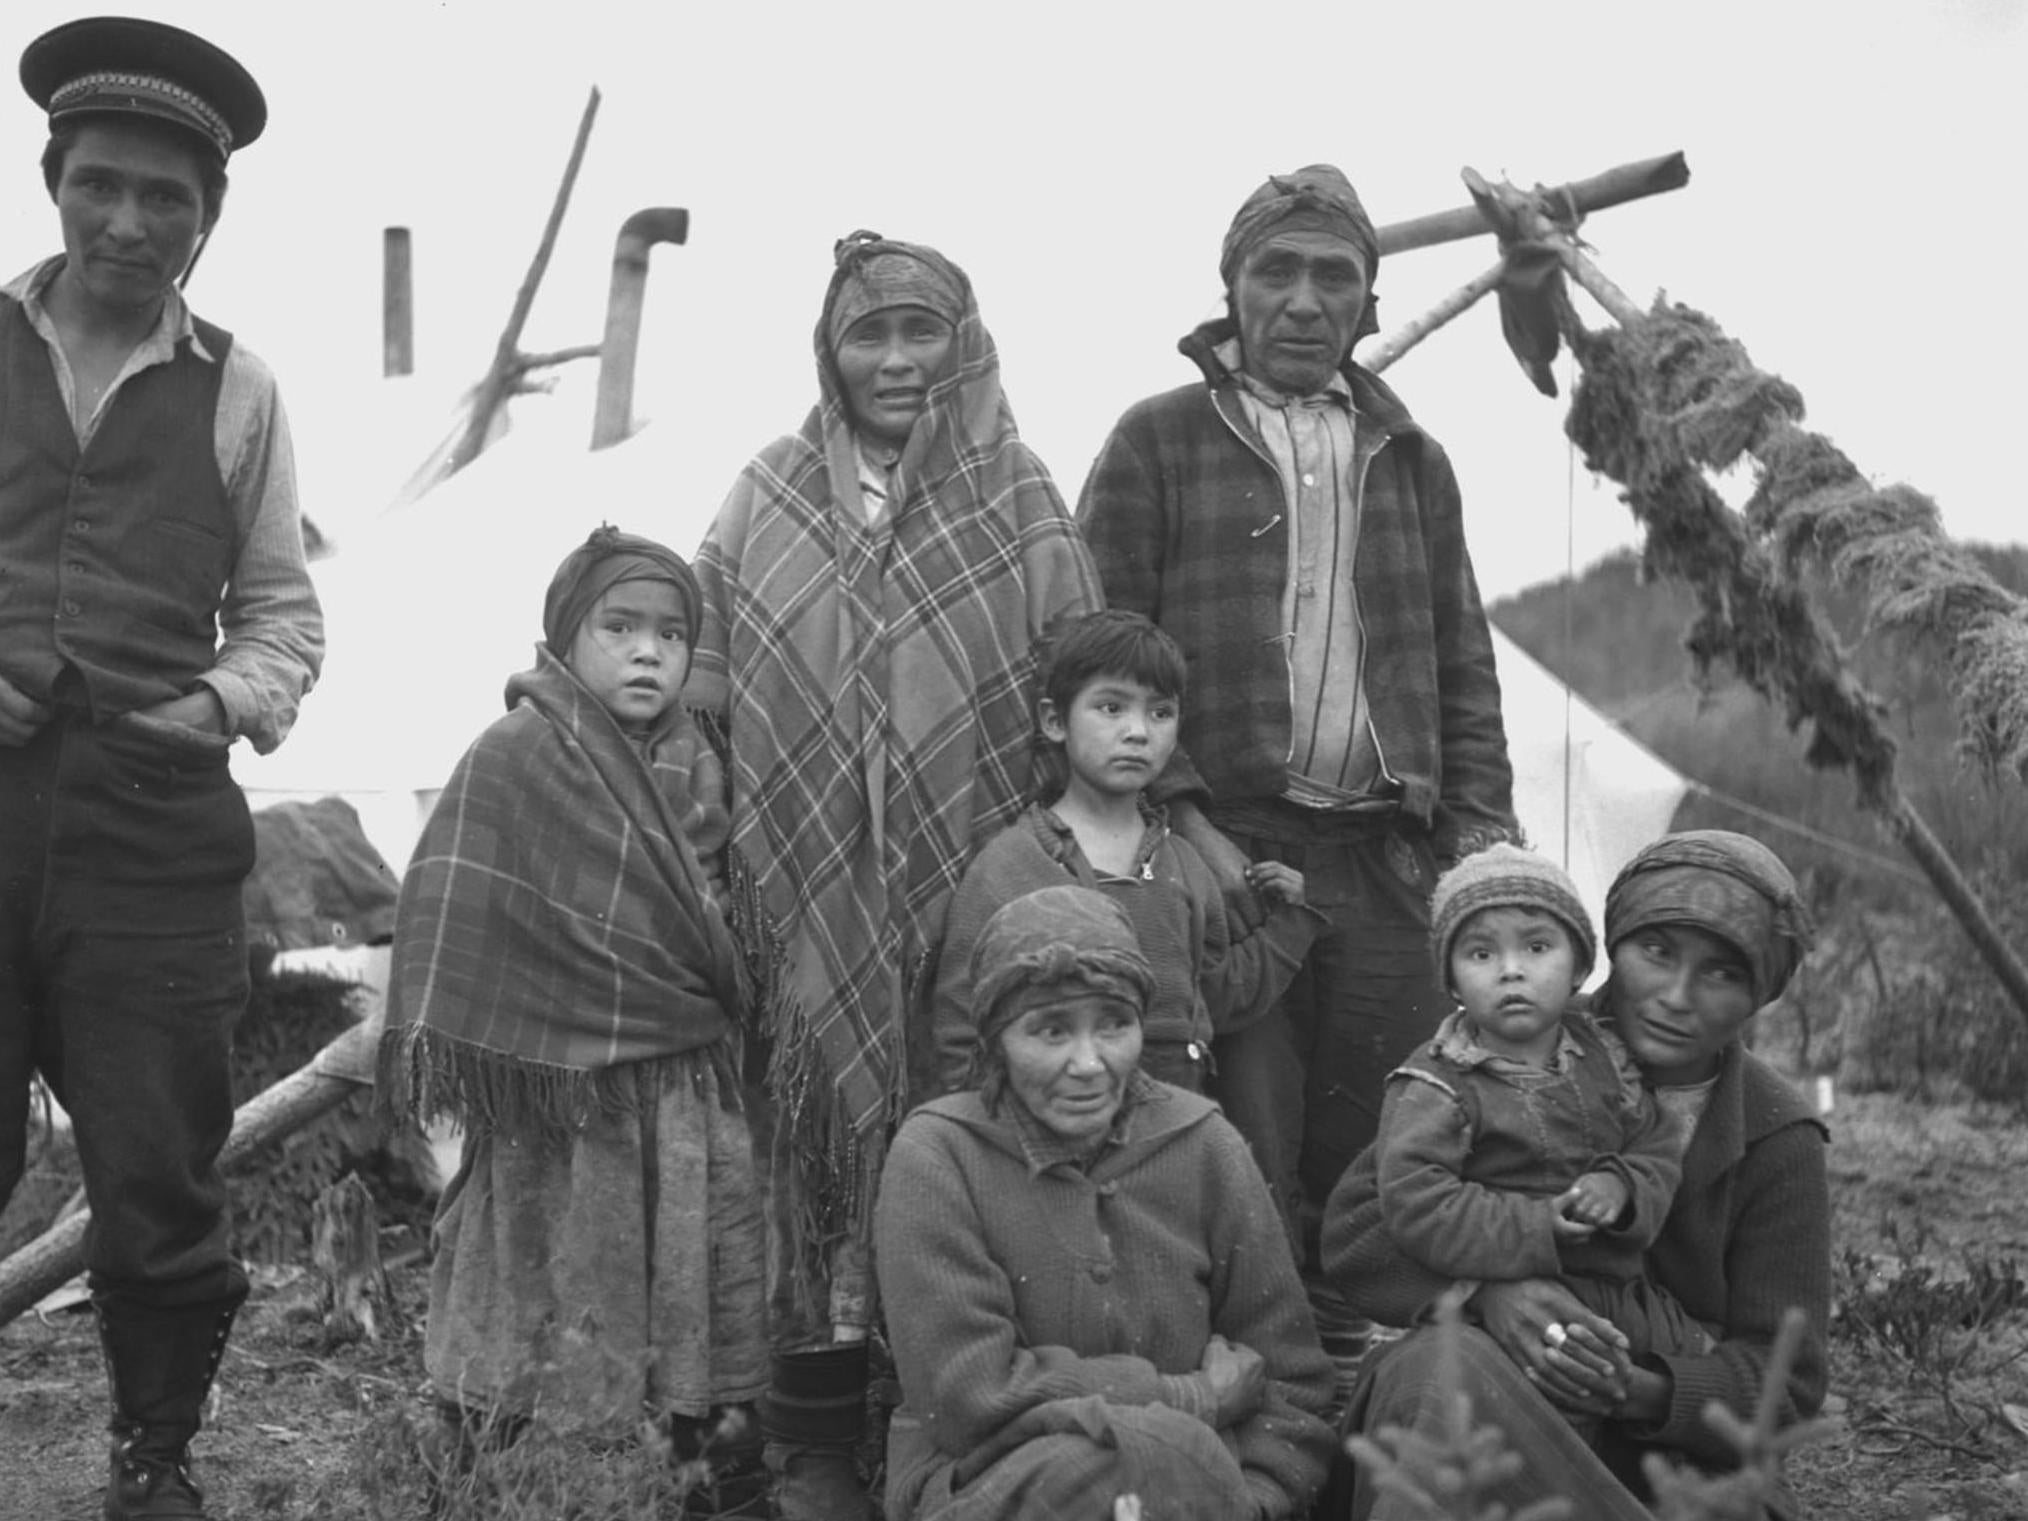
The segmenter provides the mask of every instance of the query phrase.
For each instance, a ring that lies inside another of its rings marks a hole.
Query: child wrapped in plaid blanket
[[[536,667],[509,680],[507,713],[480,736],[457,767],[425,829],[401,888],[379,1090],[396,1110],[423,1121],[445,1116],[465,1128],[462,1163],[440,1202],[424,1362],[448,1413],[478,1409],[512,1421],[538,1411],[563,1428],[635,1429],[643,1414],[692,1422],[759,1395],[767,1379],[761,1212],[735,1060],[742,968],[715,884],[728,834],[723,770],[680,703],[701,603],[689,566],[660,544],[603,527],[564,561],[549,589]]]

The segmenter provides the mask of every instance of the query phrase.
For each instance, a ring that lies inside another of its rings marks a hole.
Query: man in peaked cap
[[[1446,455],[1385,385],[1350,359],[1354,340],[1372,330],[1378,237],[1354,189],[1339,169],[1321,163],[1267,179],[1238,209],[1220,251],[1227,312],[1181,341],[1202,379],[1130,408],[1100,449],[1077,510],[1111,605],[1148,614],[1189,656],[1191,692],[1176,759],[1153,791],[1228,883],[1237,883],[1248,857],[1284,860],[1305,872],[1310,902],[1331,918],[1282,1004],[1267,1020],[1215,1043],[1216,1093],[1250,1143],[1301,1240],[1346,1163],[1374,1137],[1384,1078],[1449,1007],[1430,969],[1428,897],[1439,869],[1482,845],[1517,833],[1491,642],[1462,533],[1459,492]]]
[[[64,24],[31,43],[20,61],[23,86],[50,121],[42,172],[61,227],[64,250],[0,288],[0,1085],[0,1205],[23,1173],[30,1077],[39,1069],[73,1120],[93,1217],[85,1254],[112,1387],[114,1445],[106,1517],[202,1517],[186,1451],[247,1281],[228,1251],[227,1195],[215,1161],[231,1126],[230,1030],[246,999],[248,969],[240,889],[254,859],[251,820],[226,758],[236,736],[269,751],[284,737],[322,659],[322,619],[306,568],[288,429],[271,372],[228,334],[192,316],[177,287],[222,208],[228,157],[262,132],[266,105],[250,74],[203,38],[153,22],[103,17]]]

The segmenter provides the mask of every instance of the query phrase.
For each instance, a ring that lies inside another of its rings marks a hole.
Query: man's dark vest
[[[88,447],[81,452],[55,376],[53,357],[19,302],[0,297],[0,673],[37,700],[50,698],[65,667],[76,672],[95,720],[184,694],[215,661],[218,610],[238,552],[239,532],[214,452],[216,406],[231,335],[200,321],[195,324],[199,339],[217,362],[208,363],[179,343],[172,361],[150,367],[122,382]]]

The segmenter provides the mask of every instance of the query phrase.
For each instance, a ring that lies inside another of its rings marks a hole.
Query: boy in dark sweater
[[[969,970],[973,943],[995,908],[1037,888],[1070,881],[1104,892],[1124,908],[1157,980],[1144,1020],[1142,1071],[1191,1091],[1203,1091],[1217,1037],[1264,1015],[1292,979],[1324,919],[1304,904],[1302,875],[1282,862],[1256,862],[1247,870],[1266,916],[1252,929],[1227,917],[1214,877],[1195,849],[1169,829],[1163,809],[1144,798],[1142,789],[1161,773],[1176,745],[1185,681],[1185,660],[1171,638],[1139,614],[1113,610],[1085,615],[1053,634],[1043,651],[1038,721],[1043,738],[1060,758],[1061,791],[1032,805],[973,860],[949,907],[932,1010],[940,1079],[946,1091],[964,1085],[976,1047]]]

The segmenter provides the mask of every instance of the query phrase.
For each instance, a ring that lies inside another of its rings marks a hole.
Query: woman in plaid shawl
[[[702,600],[689,566],[662,545],[603,527],[563,562],[549,590],[536,666],[507,683],[508,713],[478,737],[451,777],[415,850],[399,899],[380,1078],[386,1102],[417,1119],[451,1118],[466,1130],[461,1166],[440,1200],[424,1361],[449,1418],[472,1406],[512,1428],[533,1412],[563,1428],[637,1429],[643,1412],[672,1420],[680,1437],[721,1406],[755,1399],[766,1384],[764,1253],[759,1193],[732,1045],[741,998],[740,962],[714,884],[727,836],[722,767],[680,702]]]
[[[1000,387],[997,356],[964,273],[934,250],[859,233],[841,241],[815,338],[820,397],[798,431],[764,448],[735,483],[698,556],[706,609],[691,702],[713,705],[725,722],[731,763],[733,836],[775,946],[769,990],[775,1346],[844,1365],[823,1373],[817,1361],[777,1360],[778,1395],[762,1409],[781,1460],[787,1444],[838,1475],[855,1434],[872,1297],[867,1263],[873,1187],[915,1065],[924,1087],[933,1080],[925,994],[946,903],[976,847],[1015,818],[1031,789],[1033,639],[1055,616],[1098,608],[1101,594],[1087,553],[1044,467],[1022,443]],[[793,1419],[828,1400],[837,1421]]]

